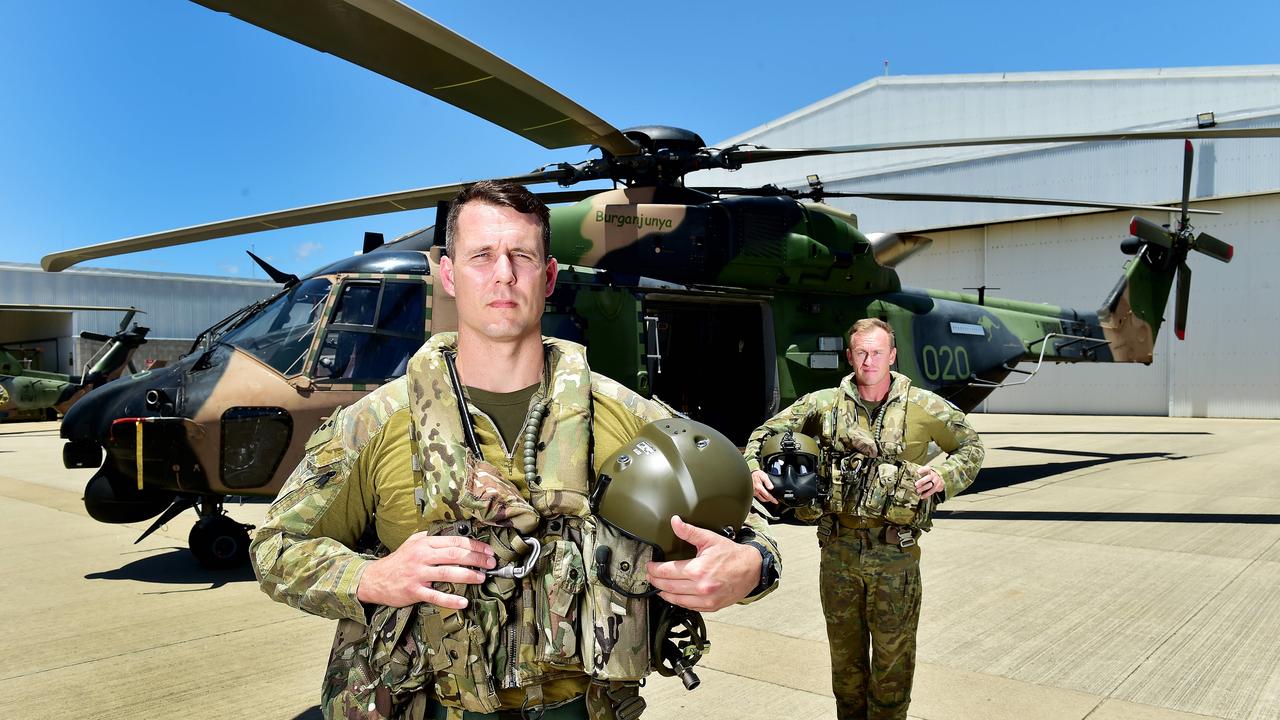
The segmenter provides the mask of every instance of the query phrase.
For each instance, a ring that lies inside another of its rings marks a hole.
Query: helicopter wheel
[[[203,567],[215,570],[230,569],[247,563],[249,542],[248,526],[239,523],[224,514],[202,516],[192,528],[189,535],[189,548]]]

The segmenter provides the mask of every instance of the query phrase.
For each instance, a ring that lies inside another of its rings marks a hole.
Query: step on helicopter
[[[1149,362],[1175,281],[1175,333],[1183,337],[1187,322],[1192,250],[1227,263],[1233,247],[1191,226],[1189,199],[1193,139],[1280,137],[1280,128],[1222,128],[949,139],[809,148],[709,147],[695,132],[661,125],[618,129],[531,76],[401,3],[390,0],[331,0],[315,3],[197,0],[200,4],[373,71],[474,114],[546,148],[592,145],[601,156],[501,179],[553,189],[541,194],[552,208],[552,251],[562,267],[544,317],[544,332],[586,344],[593,368],[647,395],[655,395],[740,441],[762,420],[803,393],[835,384],[845,373],[842,330],[864,316],[885,318],[900,336],[899,370],[968,411],[1028,362]],[[452,300],[437,283],[446,204],[465,182],[290,209],[114,241],[48,255],[41,263],[53,272],[86,260],[280,228],[422,208],[438,208],[436,225],[388,242],[367,233],[363,252],[298,277],[254,258],[283,288],[274,296],[244,308],[199,335],[189,354],[173,366],[136,375],[94,391],[68,413],[61,428],[67,467],[99,469],[84,491],[88,514],[106,523],[154,521],[143,537],[188,508],[200,514],[189,540],[194,555],[208,567],[230,566],[244,559],[249,528],[224,514],[225,496],[273,496],[301,457],[307,437],[334,410],[404,372],[408,356],[433,332],[456,329]],[[853,215],[821,202],[830,197],[1077,206],[1180,214],[1170,228],[1136,216],[1121,250],[1132,257],[1098,311],[903,287],[895,267],[931,242],[922,234],[864,234]],[[693,171],[823,155],[956,146],[1186,139],[1181,206],[986,196],[826,192],[815,176],[806,187],[689,187],[684,180]],[[613,181],[613,190],[572,188],[591,180]]]
[[[138,372],[132,361],[133,352],[145,342],[149,328],[130,324],[138,312],[137,308],[67,305],[0,304],[0,311],[30,311],[53,312],[84,311],[118,311],[124,314],[117,332],[110,336],[87,331],[81,333],[79,337],[103,343],[87,364],[82,375],[70,375],[33,369],[34,359],[22,348],[0,346],[0,419],[9,415],[32,416],[52,420],[65,413],[81,398],[90,391],[121,376],[126,368],[132,373]],[[21,342],[9,341],[14,345],[28,345],[45,341],[40,339],[29,339]]]

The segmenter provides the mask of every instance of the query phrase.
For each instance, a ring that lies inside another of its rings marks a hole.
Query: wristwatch
[[[760,594],[772,586],[779,578],[779,572],[773,553],[762,544],[754,540],[747,540],[743,544],[749,545],[757,549],[761,556],[761,569],[760,578],[757,586],[748,593],[747,598]]]

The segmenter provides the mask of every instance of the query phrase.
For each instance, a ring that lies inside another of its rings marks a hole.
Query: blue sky
[[[583,160],[586,148],[547,150],[404,86],[189,2],[170,0],[31,2],[0,0],[0,260],[33,263],[55,250],[289,207],[450,182],[525,172],[545,163]],[[888,59],[890,74],[918,74],[1262,64],[1279,62],[1280,4],[1255,2],[899,3],[827,2],[645,3],[555,2],[428,3],[414,0],[411,5],[546,82],[619,127],[659,123],[688,127],[713,143],[879,75]],[[366,229],[392,237],[432,223],[432,211],[416,211],[265,233],[94,261],[92,266],[249,277],[254,272],[244,250],[251,248],[287,271],[301,274],[358,249]]]

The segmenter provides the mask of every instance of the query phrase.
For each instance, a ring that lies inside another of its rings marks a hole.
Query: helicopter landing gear
[[[189,549],[204,568],[216,570],[229,569],[243,565],[248,562],[249,531],[253,526],[240,523],[225,515],[221,503],[214,501],[204,501],[199,510],[200,517],[189,533]]]

